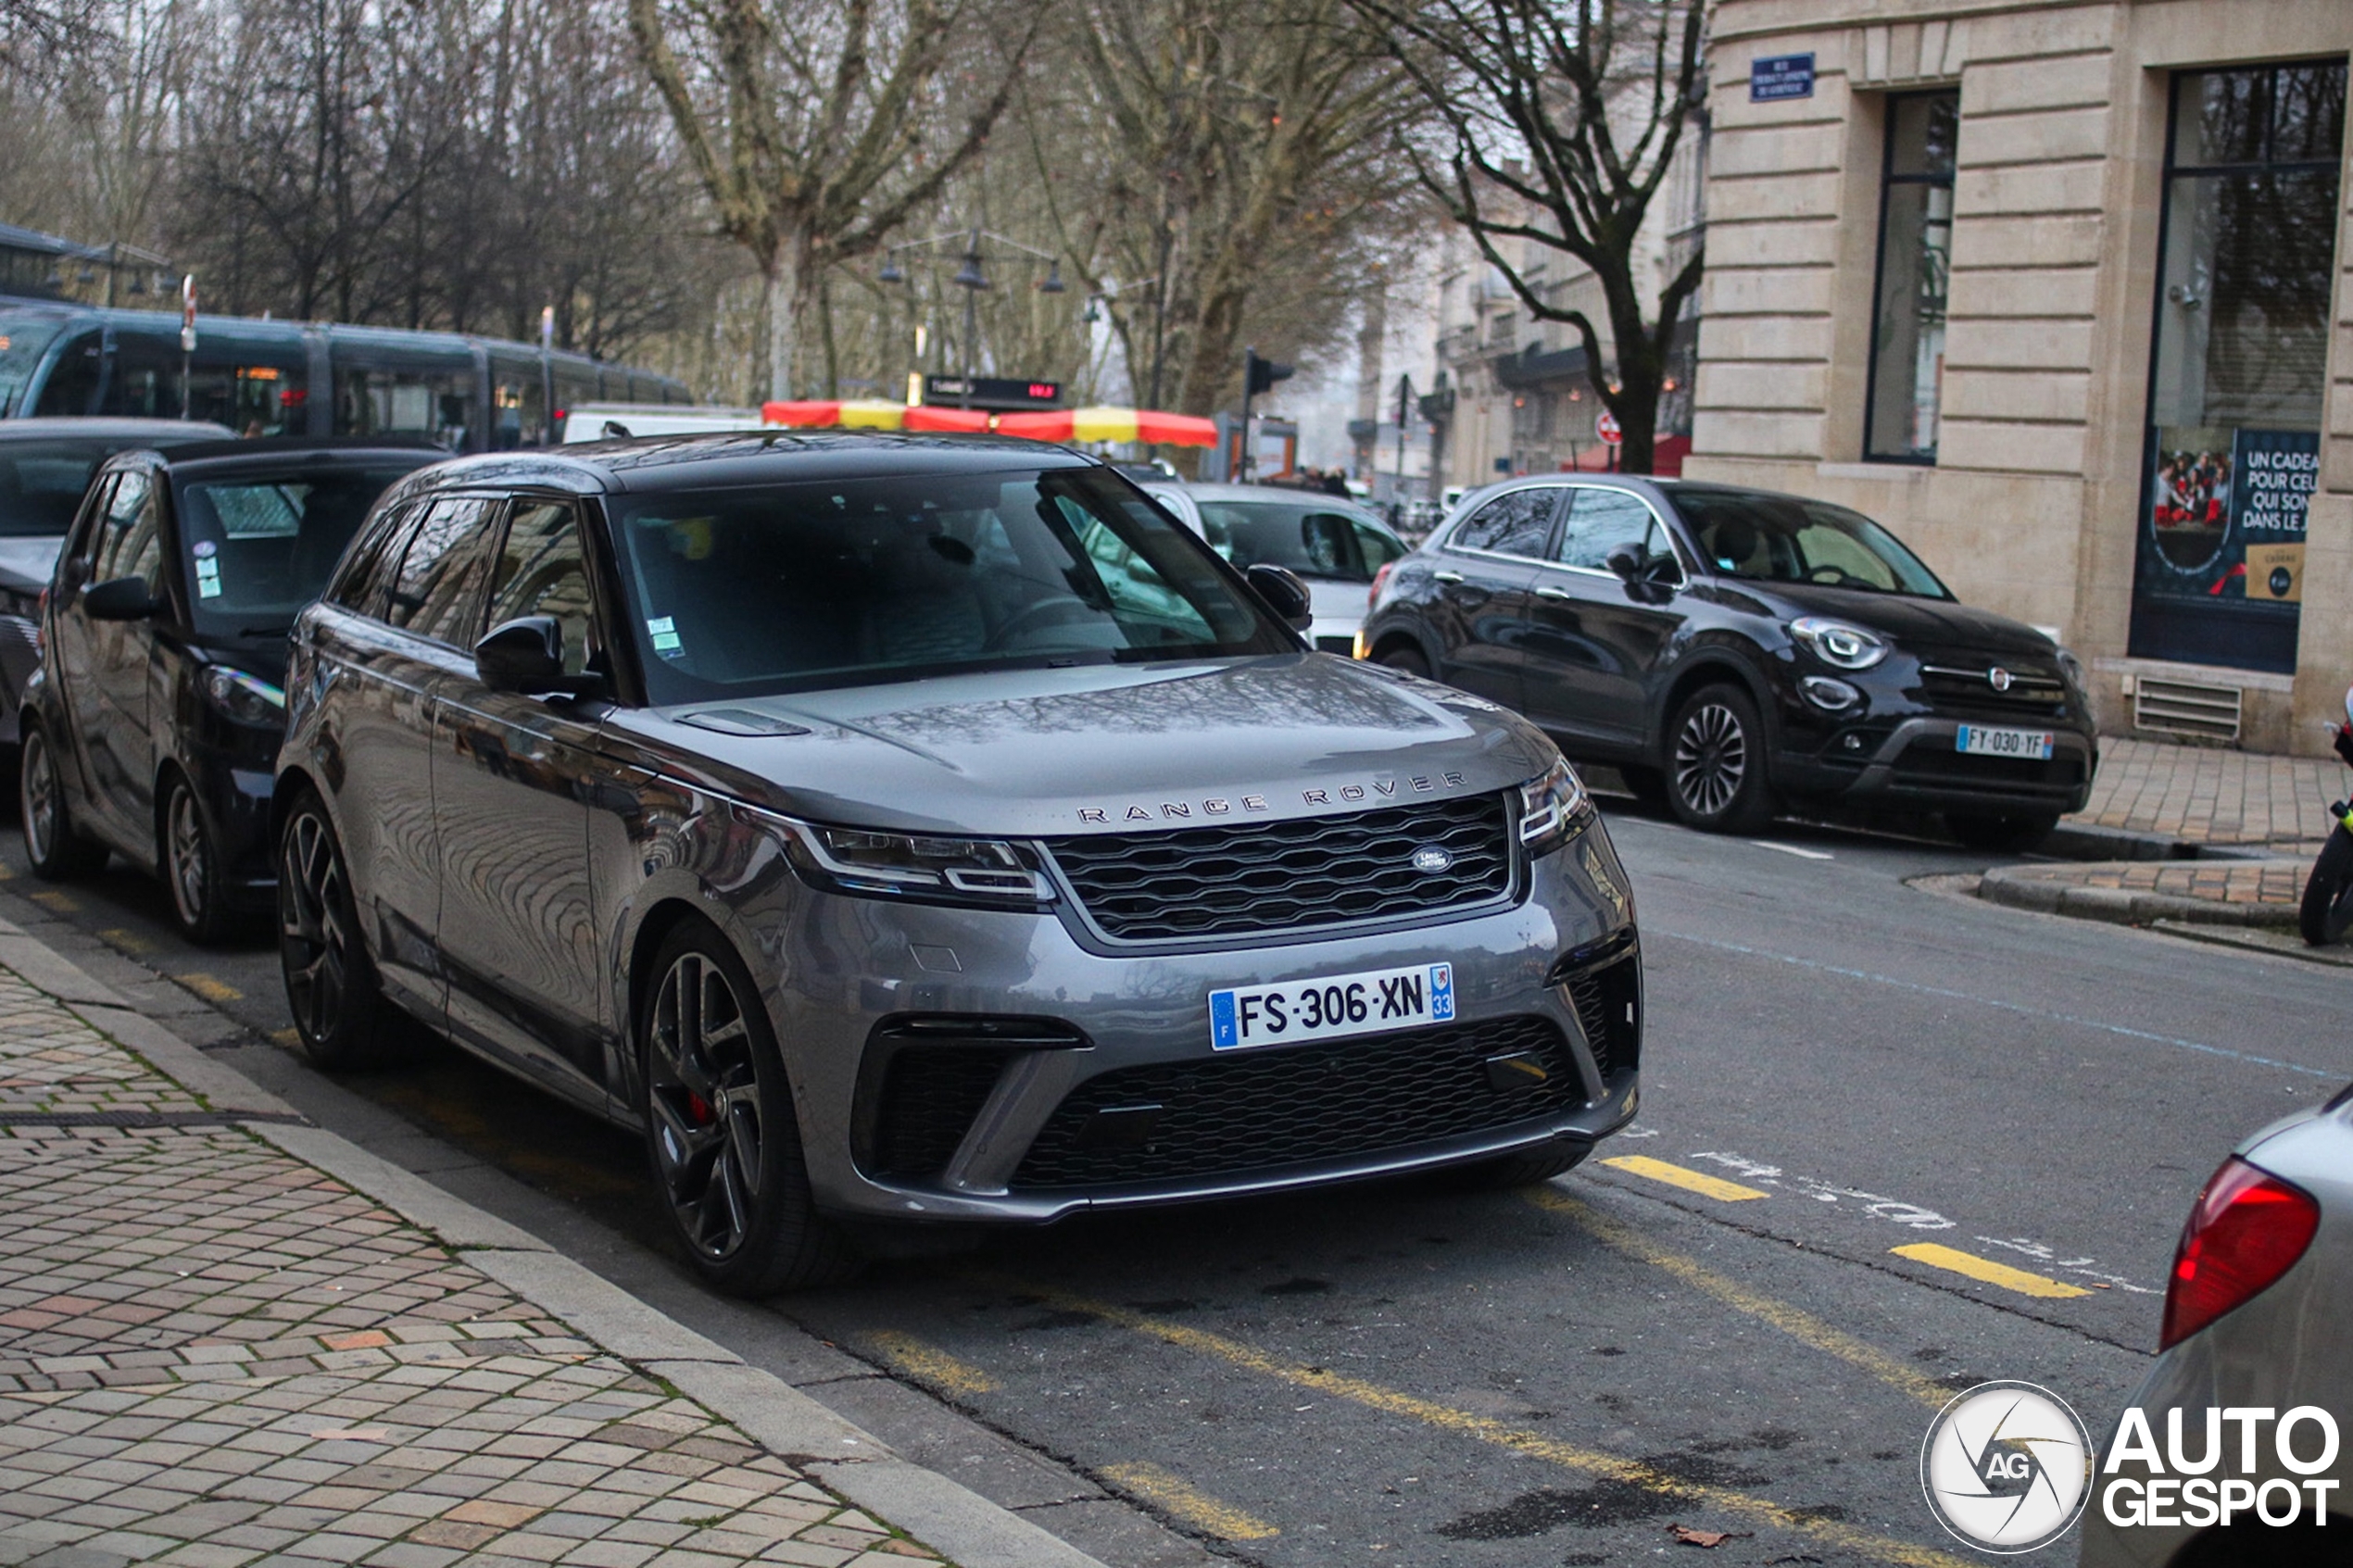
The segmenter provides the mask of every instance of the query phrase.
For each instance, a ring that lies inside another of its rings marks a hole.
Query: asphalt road
[[[1672,1552],[1670,1525],[1731,1532],[1704,1561],[1724,1564],[1961,1562],[1921,1502],[1917,1457],[1930,1414],[1951,1391],[1991,1377],[2043,1383],[2102,1432],[2146,1366],[2172,1245],[2191,1193],[2240,1136],[2353,1079],[2345,972],[1989,906],[1906,884],[1985,862],[1931,844],[1791,826],[1760,842],[1706,838],[1626,809],[1610,824],[1636,880],[1650,994],[1643,1113],[1633,1130],[1573,1174],[1529,1193],[1477,1193],[1432,1180],[998,1235],[963,1256],[885,1261],[856,1285],[749,1309],[706,1298],[665,1258],[635,1143],[445,1048],[409,1070],[332,1083],[290,1058],[273,952],[264,942],[198,951],[170,935],[160,890],[120,870],[64,890],[31,880],[13,833],[0,840],[0,915],[36,929],[107,981],[346,1135],[526,1225],[930,1462],[1115,1563],[1513,1565],[1629,1563]]]

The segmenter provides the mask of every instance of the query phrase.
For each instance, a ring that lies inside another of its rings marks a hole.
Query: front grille
[[[1896,780],[1940,785],[1978,784],[2024,784],[2070,789],[2082,781],[2083,764],[2079,757],[2061,755],[2046,760],[2028,759],[1990,757],[1962,753],[1944,741],[1929,740],[1908,746],[1893,764]]]
[[[1120,939],[1147,940],[1284,932],[1337,922],[1442,910],[1498,898],[1510,889],[1512,868],[1504,797],[1493,794],[1335,816],[1229,824],[1174,831],[1053,838],[1047,847],[1087,911],[1106,934]],[[1432,846],[1453,857],[1448,868],[1431,872],[1415,867],[1416,851]]]
[[[1638,955],[1629,944],[1616,955],[1568,972],[1560,981],[1568,990],[1602,1079],[1606,1084],[1615,1074],[1639,1068],[1641,1038],[1641,974]]]
[[[1271,1048],[1111,1071],[1086,1081],[1064,1099],[1026,1156],[1012,1184],[1016,1189],[1063,1188],[1252,1174],[1311,1161],[1391,1150],[1558,1113],[1586,1102],[1581,1079],[1559,1028],[1544,1018],[1524,1016],[1310,1046]],[[1500,1057],[1525,1064],[1499,1073],[1488,1064]]]
[[[1921,691],[1940,709],[1961,708],[2008,714],[2057,717],[2064,716],[2067,690],[2056,669],[2020,666],[1963,656],[1959,659],[1925,660],[1921,667]],[[1987,678],[1991,670],[1997,667],[2007,670],[2010,679],[2007,690],[1996,691]]]

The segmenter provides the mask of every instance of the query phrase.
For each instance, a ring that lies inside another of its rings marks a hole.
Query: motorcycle
[[[2336,800],[2329,808],[2334,825],[2309,877],[2299,909],[2299,929],[2309,946],[2324,946],[2340,941],[2353,925],[2353,805]],[[2339,757],[2353,766],[2353,689],[2347,693],[2347,722],[2336,728],[2333,745]]]

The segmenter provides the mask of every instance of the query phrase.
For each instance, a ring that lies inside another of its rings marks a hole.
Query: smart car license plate
[[[1960,725],[1957,736],[1957,750],[1966,754],[2043,760],[2050,759],[2054,754],[2054,737],[2052,733],[1973,725]]]
[[[1451,963],[1434,963],[1302,980],[1274,985],[1214,990],[1208,996],[1213,1048],[1222,1050],[1344,1037],[1452,1022],[1455,1015]]]

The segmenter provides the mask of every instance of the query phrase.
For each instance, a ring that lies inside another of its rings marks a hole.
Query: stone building
[[[2230,736],[2255,749],[2315,751],[2353,676],[2353,309],[2346,103],[2353,0],[1718,0],[1712,34],[1707,251],[1690,475],[1753,482],[1849,504],[1891,524],[1966,598],[2055,631],[2085,659],[2106,729]]]

